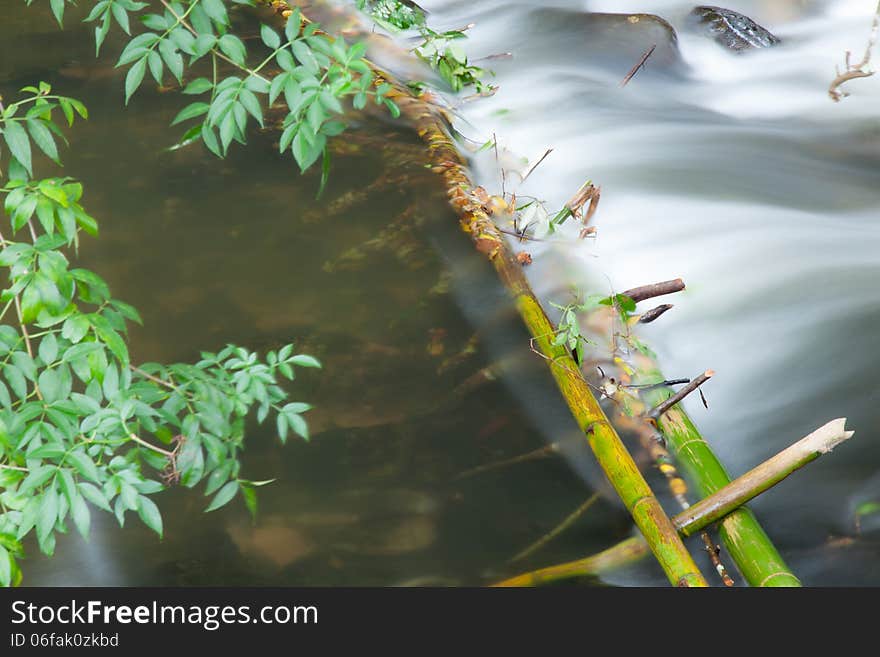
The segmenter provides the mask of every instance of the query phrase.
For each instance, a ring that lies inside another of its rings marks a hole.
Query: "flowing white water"
[[[876,3],[871,0],[831,2],[729,2],[726,7],[748,14],[784,40],[779,47],[736,55],[687,28],[684,21],[691,3],[609,1],[514,4],[492,0],[425,2],[432,28],[452,28],[475,22],[465,46],[472,59],[507,51],[513,58],[484,63],[496,71],[497,95],[461,106],[462,132],[479,143],[495,135],[506,152],[500,164],[510,169],[523,156],[534,162],[550,147],[555,150],[522,185],[508,172],[507,189],[546,200],[549,208],[559,208],[587,178],[602,186],[597,239],[576,248],[533,245],[532,283],[547,298],[565,302],[572,282],[585,288],[610,281],[616,289],[682,276],[689,290],[671,300],[677,308],[641,333],[657,351],[668,376],[690,376],[712,366],[718,374],[706,388],[711,411],[692,400],[687,405],[724,462],[737,475],[834,417],[847,416],[857,438],[754,503],[766,526],[809,583],[880,582],[874,558],[846,565],[818,548],[832,535],[852,534],[855,504],[880,494],[874,474],[880,469],[877,391],[880,244],[880,77],[855,80],[845,87],[853,95],[836,104],[829,99],[828,87],[848,48],[858,62],[866,46]],[[583,17],[586,11],[657,13],[678,29],[679,62],[669,44],[658,44],[657,53],[624,89],[618,83],[652,43],[605,32]],[[490,150],[476,159],[478,181],[494,192],[500,189],[499,163]]]

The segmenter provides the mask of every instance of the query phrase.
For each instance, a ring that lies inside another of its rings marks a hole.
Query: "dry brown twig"
[[[830,97],[836,103],[850,94],[840,89],[841,85],[851,80],[873,76],[875,71],[869,69],[873,49],[877,41],[878,33],[880,29],[880,1],[875,11],[868,43],[862,60],[854,66],[851,62],[851,52],[846,50],[845,59],[846,70],[842,72],[836,67],[836,76],[830,84],[828,92]]]
[[[637,63],[622,80],[619,86],[624,88],[638,72],[640,70],[644,67],[647,61],[656,49],[656,43],[644,52],[640,59]]]

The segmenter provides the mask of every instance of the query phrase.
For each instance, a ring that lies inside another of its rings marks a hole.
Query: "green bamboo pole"
[[[730,483],[708,497],[704,498],[673,518],[673,522],[683,536],[691,535],[705,526],[727,516],[734,510],[775,485],[799,469],[832,450],[839,444],[852,437],[854,432],[845,430],[845,418],[839,418],[828,423]]]
[[[829,422],[788,448],[754,468],[747,473],[672,518],[672,522],[682,536],[691,536],[730,514],[745,503],[778,483],[793,473],[853,436],[854,432],[845,430],[845,418]],[[633,562],[648,554],[648,546],[640,536],[622,542],[598,554],[515,576],[498,583],[493,586],[534,586],[559,580],[587,576],[597,576],[627,563]]]
[[[633,537],[615,545],[597,554],[574,561],[537,570],[510,578],[492,585],[494,587],[522,587],[537,586],[561,580],[587,576],[598,576],[615,569],[635,562],[648,555],[650,551],[644,540],[640,537]]]
[[[477,250],[489,259],[512,298],[514,305],[532,337],[533,348],[543,356],[575,420],[585,436],[601,467],[618,494],[672,584],[678,586],[709,586],[659,502],[594,396],[570,353],[564,347],[552,345],[555,329],[534,294],[506,239],[473,191],[475,187],[470,178],[465,160],[448,134],[446,116],[440,108],[412,95],[408,88],[373,65],[378,82],[388,82],[395,90],[387,95],[394,100],[407,120],[427,145],[427,153],[434,171],[442,175],[451,205],[457,212],[462,230],[470,236]],[[285,15],[284,3],[275,0],[271,3],[281,15]]]
[[[750,586],[767,587],[801,586],[801,582],[791,571],[751,511],[743,506],[734,510],[719,523],[719,535],[727,551]],[[730,477],[682,406],[677,405],[658,418],[658,427],[667,441],[668,448],[680,465],[684,474],[703,498],[711,495],[730,483]],[[654,362],[640,355],[636,363],[637,375],[633,382],[642,384],[666,380]],[[669,387],[655,387],[642,392],[642,398],[647,404],[655,406],[672,396],[673,392]]]

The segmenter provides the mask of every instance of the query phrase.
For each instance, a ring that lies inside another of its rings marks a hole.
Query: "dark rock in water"
[[[531,56],[540,61],[556,64],[560,61],[573,60],[601,69],[621,78],[638,62],[649,48],[653,50],[640,77],[647,75],[680,73],[685,67],[678,45],[678,37],[672,25],[659,16],[641,13],[628,14],[582,12],[548,7],[532,10],[524,24],[529,26],[529,41],[535,44],[536,50],[521,56],[522,46],[516,51],[520,62]]]
[[[748,17],[735,11],[714,6],[698,6],[690,14],[691,21],[714,38],[716,42],[733,51],[740,52],[756,48],[767,48],[779,43],[780,39]]]

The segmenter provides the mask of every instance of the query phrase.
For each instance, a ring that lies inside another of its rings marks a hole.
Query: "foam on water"
[[[860,439],[797,477],[794,494],[771,493],[757,503],[770,525],[785,528],[773,533],[783,544],[802,547],[803,536],[851,529],[851,500],[880,468],[874,368],[879,346],[872,324],[880,312],[878,248],[880,244],[880,77],[854,80],[845,87],[853,95],[836,104],[829,99],[828,87],[847,49],[858,62],[864,53],[876,4],[870,0],[820,3],[732,2],[724,6],[746,13],[784,40],[779,47],[736,55],[683,26],[692,4],[674,1],[553,3],[554,9],[477,0],[425,3],[434,25],[443,27],[476,22],[466,46],[472,58],[510,50],[514,59],[495,66],[499,91],[494,97],[461,106],[462,130],[477,142],[496,134],[508,168],[519,156],[534,161],[549,147],[555,150],[519,189],[508,174],[508,187],[559,208],[587,178],[602,186],[598,239],[579,248],[530,245],[536,263],[529,271],[536,289],[547,298],[563,299],[569,283],[618,289],[681,275],[689,285],[686,293],[675,299],[676,309],[641,333],[657,350],[668,376],[688,376],[711,366],[719,373],[708,388],[711,412],[690,401],[695,418],[732,471],[741,472],[830,419],[846,415]],[[676,26],[685,72],[660,70],[650,62],[625,89],[617,85],[634,62],[585,59],[575,11],[656,12]],[[483,153],[474,164],[479,182],[496,191],[499,187],[499,167],[492,153]],[[816,581],[834,581],[830,571],[810,567]],[[554,23],[554,11],[569,13]]]

